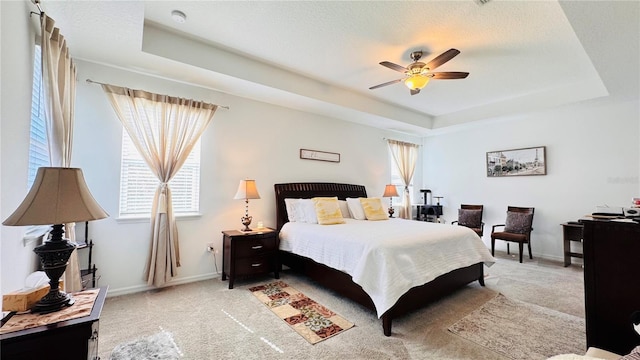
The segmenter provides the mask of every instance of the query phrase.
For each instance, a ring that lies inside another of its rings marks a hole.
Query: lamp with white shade
[[[3,225],[17,226],[38,225],[52,225],[49,239],[33,250],[40,257],[44,271],[49,278],[50,290],[31,310],[38,313],[48,313],[57,311],[74,303],[74,299],[68,294],[59,290],[59,280],[65,270],[70,256],[75,248],[74,244],[63,238],[64,224],[69,223],[90,221],[104,218],[108,215],[97,203],[91,194],[85,182],[81,169],[77,168],[47,167],[40,167],[38,171],[32,187],[19,207],[4,221]]]
[[[246,227],[240,231],[246,232],[253,231],[248,227],[251,223],[252,219],[248,212],[248,207],[249,199],[260,199],[255,180],[246,179],[240,181],[237,192],[234,197],[234,199],[245,199],[245,216],[241,218],[242,224]]]
[[[389,217],[393,219],[394,209],[392,205],[392,198],[398,196],[397,189],[396,185],[390,184],[389,184],[385,186],[383,197],[389,197],[390,199],[390,206],[388,210],[389,216]]]

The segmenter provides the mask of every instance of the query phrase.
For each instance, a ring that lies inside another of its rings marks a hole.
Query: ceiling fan
[[[410,54],[411,58],[414,62],[405,67],[386,61],[380,62],[380,65],[405,74],[404,78],[391,81],[370,87],[371,90],[397,83],[403,81],[410,90],[411,96],[420,92],[420,90],[426,86],[430,79],[465,79],[470,74],[467,72],[431,72],[436,68],[447,62],[460,53],[458,49],[449,49],[426,64],[419,61],[423,55],[423,51],[415,51]]]

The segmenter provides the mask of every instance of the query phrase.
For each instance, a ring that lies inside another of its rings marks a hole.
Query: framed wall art
[[[546,146],[488,152],[486,152],[486,169],[488,177],[523,176],[542,175],[546,175]]]
[[[340,154],[338,153],[328,152],[315,150],[305,149],[300,149],[300,158],[303,159],[323,161],[340,163]]]

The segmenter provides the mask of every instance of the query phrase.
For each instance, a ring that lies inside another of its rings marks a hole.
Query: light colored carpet
[[[357,325],[340,335],[314,345],[310,344],[282,322],[274,321],[274,315],[247,289],[274,280],[270,275],[236,280],[235,289],[228,290],[228,282],[219,278],[130,295],[107,298],[100,320],[99,356],[107,360],[115,345],[158,332],[159,325],[173,334],[176,343],[184,354],[183,359],[342,359],[408,359],[469,360],[486,359],[497,360],[509,358],[449,332],[447,328],[501,293],[510,298],[549,308],[584,318],[584,301],[582,269],[578,266],[563,268],[562,263],[526,259],[521,265],[517,259],[497,252],[498,262],[490,268],[485,268],[485,288],[475,282],[450,295],[407,316],[394,320],[391,338],[383,335],[381,322],[373,312],[338,296],[306,278],[289,271],[281,272],[281,280]]]
[[[478,344],[504,355],[512,359],[544,359],[559,354],[583,352],[586,346],[584,319],[547,308],[508,298],[501,294],[497,296],[450,327],[450,331]]]
[[[163,330],[155,334],[121,344],[115,347],[110,356],[110,360],[175,360],[180,359],[183,355],[175,343],[172,336],[169,332]]]

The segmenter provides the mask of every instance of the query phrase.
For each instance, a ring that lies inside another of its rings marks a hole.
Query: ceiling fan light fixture
[[[424,75],[418,74],[414,74],[407,78],[404,82],[407,87],[412,90],[418,90],[422,89],[426,86],[430,79],[430,77]]]

